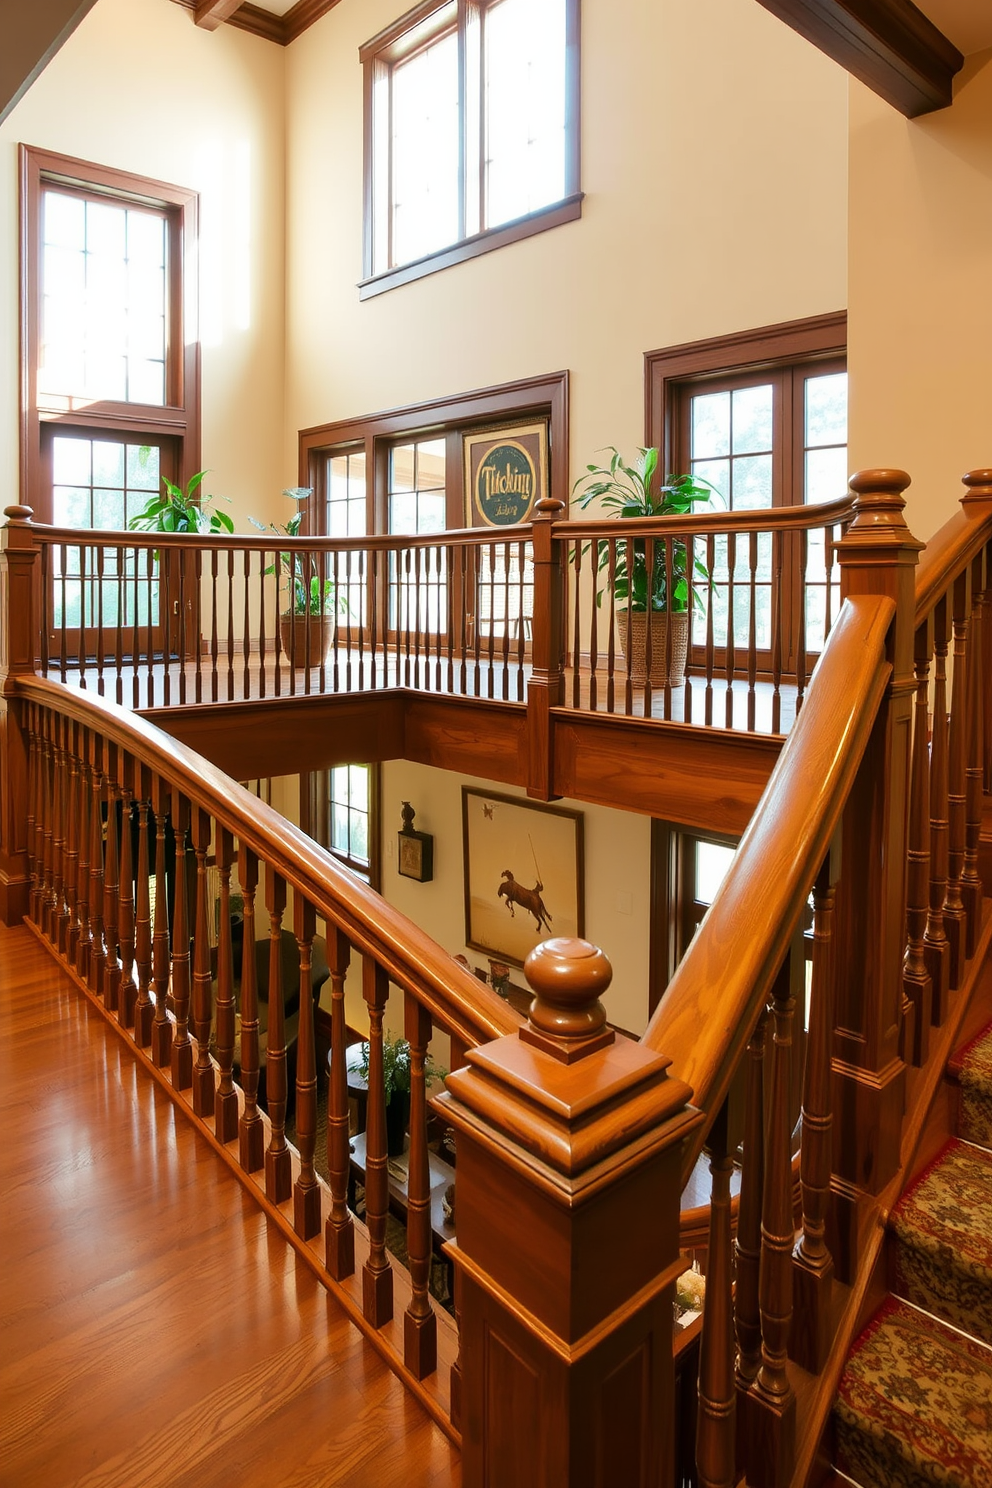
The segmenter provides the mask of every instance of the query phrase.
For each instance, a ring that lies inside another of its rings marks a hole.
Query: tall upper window
[[[22,145],[22,348],[25,438],[22,463],[22,496],[40,519],[67,525],[119,528],[158,485],[161,473],[185,481],[198,464],[199,376],[195,326],[185,307],[195,299],[196,194],[183,189]]]
[[[578,0],[428,0],[360,49],[366,77],[365,220],[365,274],[361,293],[370,294],[578,216]]]

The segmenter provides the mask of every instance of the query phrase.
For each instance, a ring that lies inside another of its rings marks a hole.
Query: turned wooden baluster
[[[738,1411],[746,1409],[746,1392],[757,1376],[761,1358],[761,1338],[759,1300],[759,1280],[761,1245],[761,1210],[764,1175],[764,1058],[768,1013],[764,1008],[747,1047],[743,1124],[743,1162],[735,1253],[736,1265],[735,1320],[739,1354],[736,1371]]]
[[[135,981],[135,912],[133,850],[134,808],[132,792],[129,786],[130,763],[122,754],[119,761],[121,797],[120,895],[118,921],[121,957],[121,980],[118,1001],[118,1021],[123,1028],[132,1028],[137,991]]]
[[[45,882],[40,925],[45,936],[54,944],[56,939],[61,876],[61,824],[62,778],[61,759],[54,715],[46,712],[42,724],[46,758],[45,795]]]
[[[104,1004],[108,1011],[116,1013],[119,1003],[122,972],[120,956],[119,911],[120,885],[119,852],[119,811],[121,795],[117,780],[117,746],[107,743],[104,767],[107,784],[107,808],[104,877],[104,930],[106,950],[106,962]]]
[[[349,1122],[347,1080],[347,1041],[344,989],[351,951],[350,944],[345,935],[329,920],[326,924],[327,956],[331,980],[331,1039],[329,1089],[327,1115],[327,1157],[331,1203],[325,1227],[325,1253],[327,1270],[336,1281],[354,1273],[354,1225],[347,1204],[349,1173]]]
[[[733,1160],[729,1139],[726,1102],[711,1128],[708,1144],[712,1182],[705,1299],[699,1361],[696,1461],[699,1488],[730,1488],[737,1482],[736,1459],[736,1398],[732,1279],[731,1203],[730,1190]]]
[[[976,563],[976,584],[979,612],[975,619],[982,632],[982,664],[978,669],[979,742],[978,749],[984,790],[992,793],[992,543],[987,543],[984,552],[984,570],[981,555]],[[987,509],[992,502],[992,469],[976,469],[962,477],[967,492],[961,501],[966,513],[982,504]],[[985,885],[986,892],[992,886]]]
[[[89,905],[90,865],[90,773],[87,761],[88,737],[87,731],[80,729],[77,734],[78,770],[76,778],[77,802],[77,838],[75,932],[74,952],[71,959],[79,976],[88,983],[90,971]]]
[[[788,1343],[792,1317],[792,1255],[794,1240],[789,1103],[792,1026],[795,1000],[792,994],[793,957],[788,954],[773,987],[774,1030],[767,1134],[759,1291],[762,1332],[762,1364],[750,1392],[748,1409],[750,1440],[747,1462],[749,1482],[756,1488],[782,1488],[790,1482],[795,1454],[795,1397],[787,1373]]]
[[[58,877],[59,891],[57,918],[57,949],[67,960],[71,959],[70,946],[74,947],[71,932],[75,898],[74,883],[76,857],[75,850],[75,806],[76,796],[74,776],[78,768],[72,747],[75,725],[68,720],[62,719],[56,725],[59,731],[61,763],[60,774],[61,794],[59,854],[61,869]]]
[[[914,661],[916,685],[910,784],[910,809],[907,854],[908,858],[906,922],[907,944],[903,968],[904,997],[913,1005],[913,1047],[903,1046],[900,1051],[902,1058],[921,1068],[928,1058],[930,1028],[933,1020],[932,983],[923,951],[929,901],[930,843],[929,751],[928,726],[930,627],[923,623],[916,632]]]
[[[950,987],[955,990],[960,984],[966,955],[967,915],[961,892],[961,878],[964,861],[966,801],[965,759],[967,712],[968,635],[970,603],[970,576],[967,572],[956,578],[952,593],[953,666],[948,755],[948,866],[947,885],[943,908],[944,923],[950,947]]]
[[[44,720],[41,710],[32,706],[28,711],[31,727],[31,811],[32,830],[29,834],[29,847],[33,843],[33,863],[32,867],[33,887],[30,902],[30,919],[43,931],[49,890],[51,823],[53,796],[50,768],[50,749],[44,734]]]
[[[105,995],[106,957],[103,916],[104,900],[104,870],[103,853],[105,781],[102,770],[102,741],[96,734],[90,734],[91,791],[90,810],[90,877],[89,902],[90,984],[95,994],[101,997]]]
[[[137,974],[137,996],[134,1008],[134,1037],[139,1047],[144,1048],[150,1043],[153,1009],[149,993],[151,978],[151,915],[149,886],[150,866],[148,781],[142,777],[140,788],[141,798],[138,803],[138,844],[135,935],[135,962]],[[138,774],[144,778],[147,773],[138,766]]]
[[[234,857],[234,839],[230,832],[217,826],[216,859],[220,881],[220,895],[217,958],[217,1004],[216,1027],[217,1059],[220,1076],[214,1102],[215,1135],[223,1144],[232,1141],[238,1136],[238,1101],[233,1079],[233,1059],[236,1029],[236,1017],[233,974],[233,953],[230,896],[231,869]],[[246,954],[246,945],[242,941],[242,957]]]
[[[173,1087],[180,1090],[190,1089],[193,1081],[193,1057],[189,1031],[189,1019],[191,984],[190,935],[187,865],[187,840],[190,824],[190,802],[177,791],[172,793],[172,814],[175,848],[175,889],[172,946],[172,992],[175,1023],[170,1059],[170,1070]]]
[[[830,1199],[832,1118],[830,1055],[834,1021],[834,945],[835,877],[829,853],[813,888],[814,912],[812,971],[802,1110],[801,1164],[802,1232],[793,1257],[794,1308],[790,1355],[812,1374],[819,1374],[825,1366],[831,1340],[831,1300],[834,1266],[825,1238]]]
[[[270,1139],[265,1158],[266,1195],[273,1203],[281,1203],[289,1198],[292,1190],[292,1162],[285,1136],[285,1122],[288,1092],[284,1000],[281,959],[281,932],[287,894],[285,880],[267,865],[266,872],[266,902],[270,921],[266,1074],[266,1094],[270,1128]],[[301,985],[301,1001],[304,990]]]
[[[264,1128],[257,1102],[259,1075],[258,1001],[255,952],[255,901],[258,879],[258,857],[248,848],[241,844],[239,851],[239,875],[244,901],[244,919],[240,997],[241,1013],[241,1081],[245,1099],[238,1127],[239,1147],[239,1161],[246,1172],[255,1172],[264,1165]]]
[[[924,940],[924,959],[932,982],[932,1021],[935,1026],[941,1025],[947,1016],[949,1001],[951,950],[944,924],[943,907],[947,886],[948,846],[948,741],[949,729],[946,698],[946,661],[948,646],[948,604],[945,596],[936,605],[933,617],[934,676],[931,728],[929,807],[930,819],[929,903]]]
[[[437,1326],[429,1295],[432,1242],[429,1153],[427,1143],[427,1110],[425,1060],[432,1033],[431,1017],[410,992],[405,993],[405,1035],[409,1044],[411,1085],[407,1236],[408,1246],[408,1264],[412,1282],[412,1297],[404,1316],[404,1363],[416,1379],[423,1379],[437,1368]]]
[[[209,922],[211,910],[207,861],[211,840],[212,821],[208,812],[196,808],[192,817],[193,842],[196,862],[196,881],[192,1005],[192,1020],[196,1046],[195,1064],[192,1077],[194,1113],[204,1119],[213,1115],[215,1102],[215,1072],[209,1049],[213,1007]]]
[[[28,758],[27,771],[28,792],[26,818],[26,844],[30,882],[28,918],[36,924],[39,922],[39,907],[42,899],[43,873],[43,848],[42,805],[40,785],[42,774],[42,754],[37,729],[36,711],[32,704],[25,708]]]
[[[366,1319],[375,1329],[384,1325],[393,1316],[393,1279],[385,1248],[385,1237],[388,1208],[388,1170],[383,1062],[383,1015],[388,995],[388,979],[384,970],[366,956],[363,965],[363,994],[368,1006],[370,1023],[365,1185],[366,1221],[369,1239],[369,1255],[363,1269],[363,1311]]]
[[[970,959],[975,953],[981,920],[983,886],[978,870],[978,856],[983,814],[983,694],[985,667],[992,664],[992,658],[987,658],[984,647],[984,609],[985,603],[984,553],[978,555],[972,567],[972,592],[974,600],[970,628],[966,703],[965,756],[965,846],[960,888],[967,919],[965,954]]]
[[[167,1006],[170,983],[171,955],[168,907],[166,853],[166,836],[168,819],[169,786],[157,777],[153,784],[153,815],[156,826],[155,853],[155,882],[156,886],[152,943],[152,958],[155,1007],[151,1038],[151,1056],[157,1067],[170,1066],[173,1029]]]
[[[315,910],[298,892],[294,897],[294,927],[300,959],[300,990],[296,1101],[296,1130],[301,1169],[294,1187],[294,1227],[300,1238],[309,1239],[321,1232],[321,1193],[313,1162],[316,1139],[317,1111],[317,1082],[312,985],[312,946],[315,930]]]

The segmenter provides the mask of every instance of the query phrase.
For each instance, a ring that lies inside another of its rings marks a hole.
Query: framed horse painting
[[[546,939],[557,936],[576,937],[584,934],[583,871],[583,816],[580,812],[533,803],[525,799],[462,787],[466,945],[520,967],[531,949]]]

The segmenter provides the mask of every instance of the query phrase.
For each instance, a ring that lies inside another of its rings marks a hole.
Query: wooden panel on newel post
[[[453,1072],[436,1103],[457,1133],[458,1240],[449,1247],[458,1275],[460,1299],[462,1464],[465,1488],[603,1488],[616,1483],[669,1483],[673,1469],[672,1307],[675,1279],[683,1267],[679,1252],[680,1157],[684,1140],[703,1117],[686,1107],[690,1087],[667,1076],[668,1059],[607,1030],[600,997],[613,975],[604,953],[584,941],[557,938],[534,950],[524,970],[536,995],[529,1022],[516,1033],[469,1052],[467,1067]]]
[[[887,643],[892,675],[843,818],[842,843],[843,875],[838,887],[836,911],[836,1012],[833,1045],[833,1150],[835,1243],[831,1246],[840,1279],[847,1280],[856,1268],[858,1194],[877,1194],[897,1170],[905,1092],[905,1066],[901,1057],[910,773],[914,693],[915,575],[921,543],[910,533],[903,516],[909,476],[900,470],[870,470],[854,474],[850,484],[857,497],[854,519],[837,548],[843,598],[863,594],[890,596],[897,608]]]
[[[0,918],[6,926],[20,923],[28,911],[31,885],[28,861],[28,735],[22,705],[9,694],[9,685],[19,675],[34,674],[39,627],[36,572],[37,554],[29,507],[16,505],[5,508],[6,525],[0,528]]]

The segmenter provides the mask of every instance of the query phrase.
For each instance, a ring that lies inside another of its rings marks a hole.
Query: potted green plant
[[[387,1151],[388,1156],[398,1156],[403,1153],[409,1117],[411,1085],[410,1046],[406,1039],[387,1034],[383,1037],[383,1075],[386,1107]],[[438,1067],[428,1053],[425,1058],[425,1076],[428,1082],[445,1078],[447,1071]],[[367,1083],[369,1072],[370,1046],[366,1040],[363,1047],[359,1070]]]
[[[128,524],[129,530],[153,531],[172,533],[234,532],[233,521],[227,513],[216,509],[213,504],[221,497],[196,495],[208,471],[203,470],[191,475],[185,490],[162,475],[165,494],[158,494],[151,498],[145,508],[131,518]]]
[[[649,566],[648,555],[649,538],[636,538],[630,543],[598,542],[598,569],[611,572],[621,648],[628,647],[632,682],[647,681],[647,635],[650,627],[651,647],[650,685],[683,685],[689,637],[689,545],[682,539],[673,539],[669,550],[662,539],[655,539]],[[573,487],[573,496],[582,509],[597,499],[603,510],[622,519],[686,515],[698,503],[710,501],[716,490],[710,483],[690,475],[670,475],[654,489],[651,485],[660,460],[658,448],[639,448],[637,462],[628,466],[616,448],[612,446],[609,465],[590,464]],[[710,585],[709,572],[700,558],[693,557],[693,597],[696,607],[703,607],[699,590]],[[671,630],[670,663],[666,671],[669,626]],[[601,603],[604,590],[599,590],[596,603]]]
[[[347,597],[339,593],[335,579],[322,576],[315,555],[300,551],[281,551],[278,556],[278,566],[286,587],[288,606],[280,614],[280,637],[283,651],[295,667],[302,668],[321,664],[325,659],[333,641],[337,615],[349,613]],[[298,509],[285,525],[264,524],[253,518],[248,518],[258,529],[293,539],[298,538],[305,513],[303,504],[311,494],[309,486],[284,489],[283,494],[298,503]],[[264,573],[273,574],[277,567],[271,564]]]

